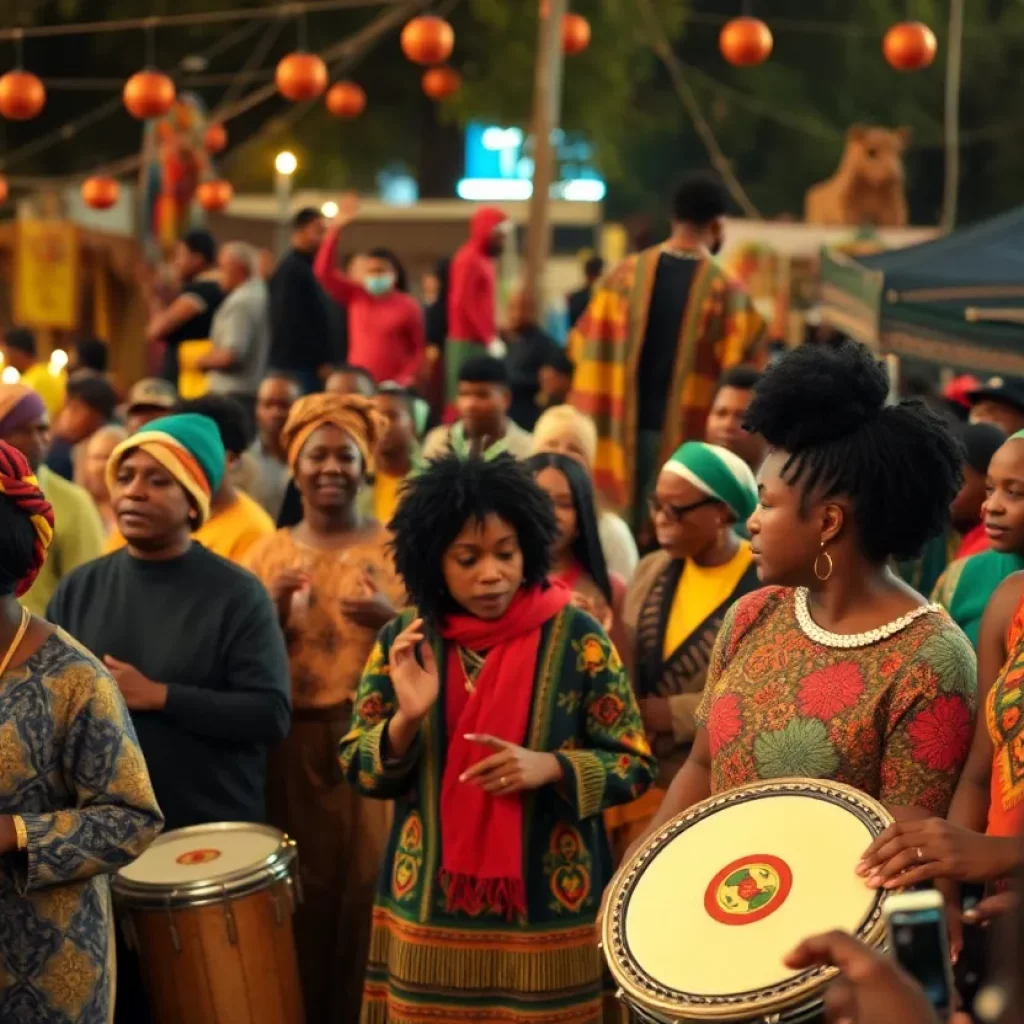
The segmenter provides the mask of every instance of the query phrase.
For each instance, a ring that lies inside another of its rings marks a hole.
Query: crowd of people
[[[108,878],[165,830],[213,822],[269,822],[297,841],[304,898],[293,923],[309,1024],[518,1021],[578,1024],[617,1019],[594,927],[615,868],[661,824],[707,797],[760,780],[798,776],[845,782],[883,803],[897,822],[863,853],[859,871],[874,888],[929,883],[942,889],[956,955],[982,919],[1014,916],[1024,790],[1024,388],[1011,381],[956,381],[943,392],[893,404],[886,369],[852,340],[803,345],[768,365],[766,326],[747,295],[715,261],[727,205],[720,185],[703,177],[685,182],[674,197],[670,239],[609,270],[591,263],[565,348],[537,325],[536,295],[513,293],[500,329],[494,264],[508,227],[498,210],[475,214],[468,243],[432,282],[426,308],[409,294],[399,258],[382,248],[340,261],[344,228],[359,211],[347,198],[333,226],[313,209],[296,214],[291,249],[270,272],[255,249],[190,231],[176,249],[177,286],[155,300],[147,338],[162,345],[160,373],[119,394],[109,380],[103,343],[83,338],[61,378],[44,367],[30,330],[8,329],[1,349],[22,378],[0,392],[0,810],[0,987],[0,1020],[140,1024],[149,1020],[138,950],[112,938]],[[931,1010],[911,980],[852,939],[811,935],[789,963],[842,967],[848,1019],[932,1024]]]

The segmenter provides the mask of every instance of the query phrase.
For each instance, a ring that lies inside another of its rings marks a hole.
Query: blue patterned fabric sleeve
[[[67,661],[60,671],[45,678],[59,742],[59,774],[72,806],[48,813],[21,813],[29,839],[26,853],[16,857],[16,883],[21,894],[114,871],[139,855],[157,835],[163,822],[130,717],[113,680],[89,659]]]

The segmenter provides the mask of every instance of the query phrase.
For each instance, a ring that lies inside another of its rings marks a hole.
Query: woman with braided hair
[[[0,441],[0,723],[5,764],[0,779],[0,911],[0,1020],[43,1020],[57,1024],[106,1024],[110,1020],[114,956],[108,876],[139,855],[157,834],[163,822],[128,713],[110,673],[68,635],[19,606],[18,599],[38,575],[53,535],[54,515],[24,457],[14,448]]]
[[[369,943],[374,886],[384,852],[391,816],[390,805],[365,799],[344,783],[337,767],[337,743],[349,728],[357,683],[378,631],[404,602],[404,590],[391,561],[388,529],[362,512],[362,496],[371,477],[378,430],[373,402],[360,396],[325,393],[304,397],[293,405],[281,438],[303,511],[297,525],[283,528],[250,550],[248,564],[273,597],[288,650],[294,711],[288,738],[271,751],[268,779],[268,808],[271,822],[296,839],[302,852],[300,864],[305,898],[296,918],[296,936],[308,1020],[330,1024],[357,1019]]]
[[[959,488],[962,452],[942,422],[919,401],[887,406],[888,374],[863,345],[851,343],[797,349],[771,367],[755,391],[746,426],[766,439],[770,449],[758,477],[758,503],[748,522],[755,566],[764,588],[738,600],[726,614],[711,656],[692,752],[670,787],[650,830],[708,796],[762,779],[797,776],[835,780],[862,790],[887,805],[896,817],[946,813],[967,754],[974,717],[976,662],[969,642],[940,607],[929,604],[890,570],[892,559],[911,557],[946,525],[950,503]]]

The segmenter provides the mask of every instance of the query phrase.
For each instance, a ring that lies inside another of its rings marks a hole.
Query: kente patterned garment
[[[714,650],[698,721],[707,728],[712,756],[711,794],[760,780],[791,776],[823,778],[849,784],[888,805],[920,807],[935,815],[945,816],[971,742],[976,696],[976,658],[966,638],[943,611],[928,612],[889,638],[859,649],[838,649],[813,642],[797,624],[793,589],[770,587],[744,597],[727,613]]]
[[[381,761],[381,738],[397,703],[387,674],[389,646],[412,617],[408,614],[384,628],[367,664],[357,695],[353,728],[341,743],[341,764],[351,782],[367,795],[395,801],[394,823],[377,895],[362,1018],[366,1024],[449,1024],[528,1020],[533,1024],[594,1024],[602,1019],[602,966],[594,924],[602,892],[613,871],[601,815],[603,808],[638,798],[652,782],[654,766],[628,678],[613,645],[590,616],[569,605],[543,625],[525,747],[557,753],[565,775],[560,784],[523,794],[523,866],[526,918],[511,921],[493,913],[450,911],[438,880],[441,865],[439,799],[448,742],[445,722],[446,686],[466,684],[466,679],[447,680],[445,643],[429,634],[441,675],[441,695],[421,727],[416,745],[400,763]],[[479,661],[468,654],[461,662],[470,679]]]
[[[0,814],[18,814],[24,819],[29,839],[27,853],[12,854],[0,861],[0,1020],[6,1024],[108,1024],[113,1012],[114,946],[108,875],[139,855],[160,830],[162,820],[129,715],[112,679],[95,659],[59,630],[22,664],[0,677]]]
[[[1024,832],[1024,691],[1024,601],[1015,612],[1007,637],[1008,658],[989,691],[986,703],[986,722],[993,749],[993,760],[987,833],[998,836],[1015,836]]]
[[[665,247],[660,245],[624,259],[596,288],[587,309],[569,336],[567,351],[575,366],[570,404],[594,418],[599,436],[594,473],[595,485],[616,512],[625,512],[633,502],[637,423],[637,374],[656,271]],[[688,257],[698,261],[681,326],[657,464],[661,467],[684,441],[703,439],[705,423],[721,373],[755,354],[766,325],[747,294],[715,260],[695,251]]]

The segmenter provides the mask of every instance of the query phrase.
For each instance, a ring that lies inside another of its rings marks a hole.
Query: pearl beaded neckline
[[[830,632],[817,625],[811,617],[808,605],[808,588],[797,588],[795,595],[795,609],[797,621],[802,631],[810,640],[827,647],[841,649],[849,649],[865,647],[886,639],[903,630],[917,619],[928,613],[941,610],[941,606],[933,603],[921,606],[902,616],[882,626],[870,631],[856,634],[839,634]]]

